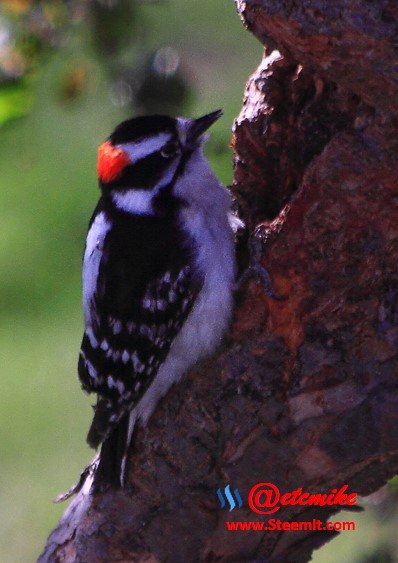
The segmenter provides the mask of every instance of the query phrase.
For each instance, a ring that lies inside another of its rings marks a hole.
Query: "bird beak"
[[[220,118],[222,114],[222,110],[216,110],[197,119],[190,121],[187,128],[186,133],[186,145],[193,147],[193,146],[198,144],[197,142],[201,136],[216,120]]]

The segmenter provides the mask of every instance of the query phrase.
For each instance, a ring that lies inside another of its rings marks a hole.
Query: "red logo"
[[[281,495],[278,487],[271,483],[258,483],[253,486],[248,495],[248,502],[249,506],[253,512],[264,515],[275,513],[283,506],[293,506],[297,505],[304,506],[315,506],[354,505],[357,500],[357,493],[345,493],[349,485],[343,485],[340,489],[334,488],[328,493],[312,493],[306,492],[299,488]]]

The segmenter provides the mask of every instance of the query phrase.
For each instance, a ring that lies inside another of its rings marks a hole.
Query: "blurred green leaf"
[[[33,94],[26,82],[21,80],[15,83],[4,85],[0,87],[0,126],[11,120],[28,114],[32,108],[33,102]]]

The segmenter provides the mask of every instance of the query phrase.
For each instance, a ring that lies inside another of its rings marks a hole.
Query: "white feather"
[[[148,138],[144,138],[140,141],[136,142],[120,144],[116,147],[120,147],[128,156],[131,162],[134,164],[138,161],[161,149],[171,138],[171,133],[161,133]]]
[[[228,220],[232,230],[235,234],[239,229],[241,229],[245,228],[245,223],[237,216],[232,212],[228,212]]]
[[[93,297],[96,291],[98,278],[99,268],[102,257],[104,240],[112,225],[107,219],[104,212],[100,212],[95,218],[89,230],[86,241],[86,245],[83,262],[83,306],[86,330],[90,336],[92,333],[91,327],[96,323],[95,312],[93,308]]]
[[[153,194],[152,190],[134,189],[123,192],[113,192],[112,195],[113,200],[117,208],[123,211],[134,214],[145,215],[149,215],[153,214],[153,208],[152,204]]]

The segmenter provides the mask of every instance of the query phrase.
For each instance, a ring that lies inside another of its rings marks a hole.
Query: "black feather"
[[[109,474],[113,482],[120,468],[121,453],[120,444],[127,436],[126,426],[129,412],[137,404],[156,376],[159,367],[165,359],[175,338],[192,308],[195,298],[203,282],[192,270],[192,244],[188,247],[186,239],[177,222],[172,206],[166,216],[134,216],[108,209],[104,203],[99,207],[99,211],[107,213],[107,220],[113,224],[103,243],[103,249],[96,289],[92,305],[96,322],[83,336],[78,368],[79,376],[84,390],[99,394],[92,424],[87,439],[90,446],[96,448],[102,443],[100,464],[104,476]],[[105,462],[103,458],[113,455],[114,461]]]
[[[95,473],[94,488],[99,489],[104,485],[110,485],[114,488],[120,488],[120,472],[121,462],[126,450],[126,444],[128,432],[128,417],[126,414],[120,421],[118,425],[114,428],[107,439],[102,443],[99,462],[98,466]]]

